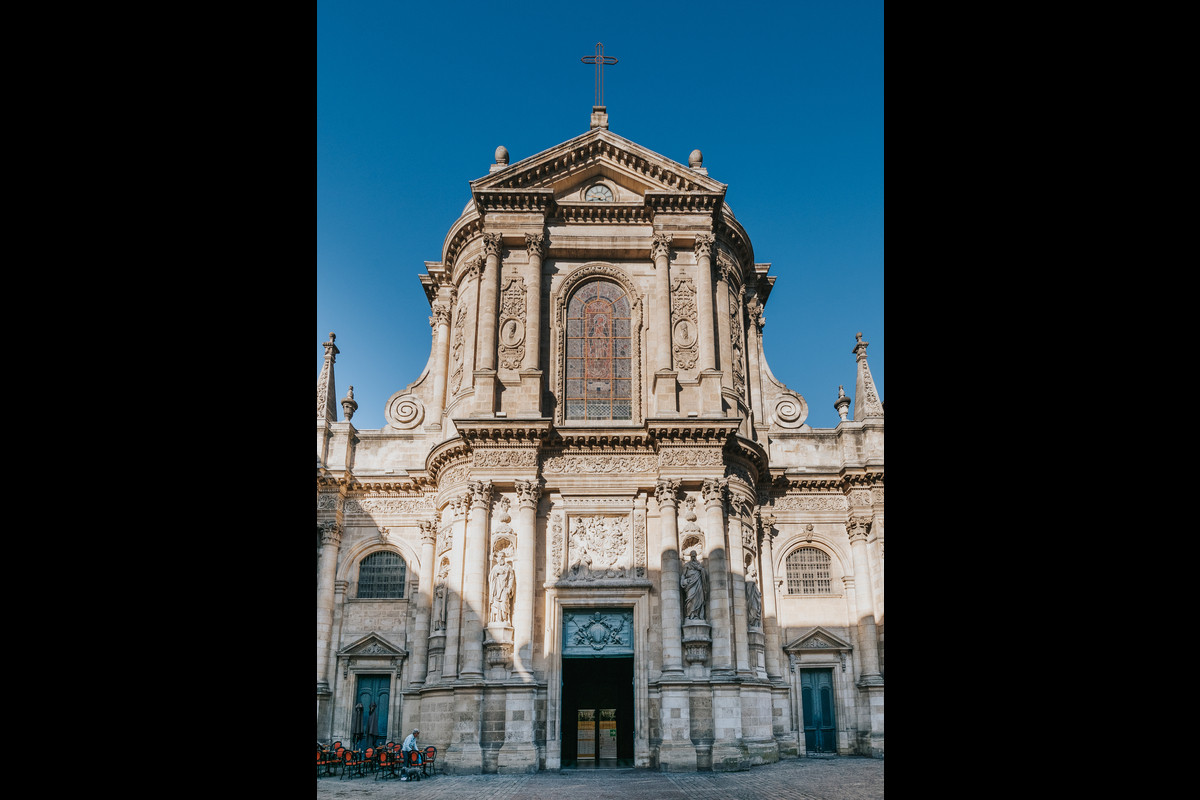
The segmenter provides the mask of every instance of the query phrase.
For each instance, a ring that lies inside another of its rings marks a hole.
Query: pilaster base
[[[751,758],[744,744],[739,741],[715,741],[712,748],[712,763],[711,768],[713,772],[745,771],[751,768]]]
[[[655,401],[655,416],[675,416],[679,415],[677,372],[664,370],[654,373],[652,391]]]
[[[658,763],[660,772],[696,772],[698,767],[696,747],[690,743],[671,742],[665,741],[659,747]]]
[[[528,742],[506,742],[500,750],[497,759],[497,773],[502,774],[521,774],[538,772],[538,752],[536,747]]]
[[[717,370],[707,370],[699,373],[700,389],[700,415],[707,417],[724,417],[724,412],[722,400],[722,372]]]

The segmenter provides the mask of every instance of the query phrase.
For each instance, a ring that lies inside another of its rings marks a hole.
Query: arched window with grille
[[[786,559],[787,595],[819,595],[831,593],[830,556],[824,551],[814,547],[799,547],[791,552]]]
[[[633,375],[631,338],[632,334],[631,303],[625,291],[615,282],[597,278],[584,284],[571,296],[566,312],[566,381],[565,392],[566,418],[570,420],[630,420],[632,416]]]
[[[389,551],[378,551],[367,556],[360,562],[357,592],[357,599],[402,599],[404,595],[406,572],[406,563],[399,554]]]

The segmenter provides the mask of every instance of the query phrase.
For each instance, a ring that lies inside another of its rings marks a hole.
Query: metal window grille
[[[593,420],[629,420],[632,411],[631,305],[623,290],[617,284],[597,279],[584,284],[572,297],[567,309],[565,398],[567,418]]]
[[[403,599],[406,573],[406,563],[397,553],[382,551],[367,556],[360,564],[357,597],[361,599]]]
[[[818,548],[802,547],[793,551],[786,559],[787,587],[787,594],[815,595],[831,593],[830,558],[828,554]]]

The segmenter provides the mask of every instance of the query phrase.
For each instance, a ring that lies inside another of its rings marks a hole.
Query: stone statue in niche
[[[447,582],[449,563],[443,563],[434,592],[432,607],[432,629],[436,631],[445,629]]]
[[[489,622],[511,623],[512,600],[515,592],[515,574],[508,557],[499,556],[489,575],[490,599]]]
[[[680,582],[684,597],[685,619],[706,620],[706,600],[708,588],[708,576],[704,567],[697,559],[694,550],[685,566]]]
[[[748,628],[761,628],[762,608],[761,592],[759,588],[755,566],[751,562],[746,578],[745,587]]]

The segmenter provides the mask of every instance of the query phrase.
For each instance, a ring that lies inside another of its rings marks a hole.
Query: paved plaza
[[[391,800],[399,797],[408,800],[574,800],[730,800],[760,798],[775,800],[881,800],[884,796],[884,759],[851,756],[847,757],[790,759],[740,772],[664,773],[645,769],[569,770],[518,775],[435,775],[413,783],[392,779],[323,777],[317,779],[317,800]]]

